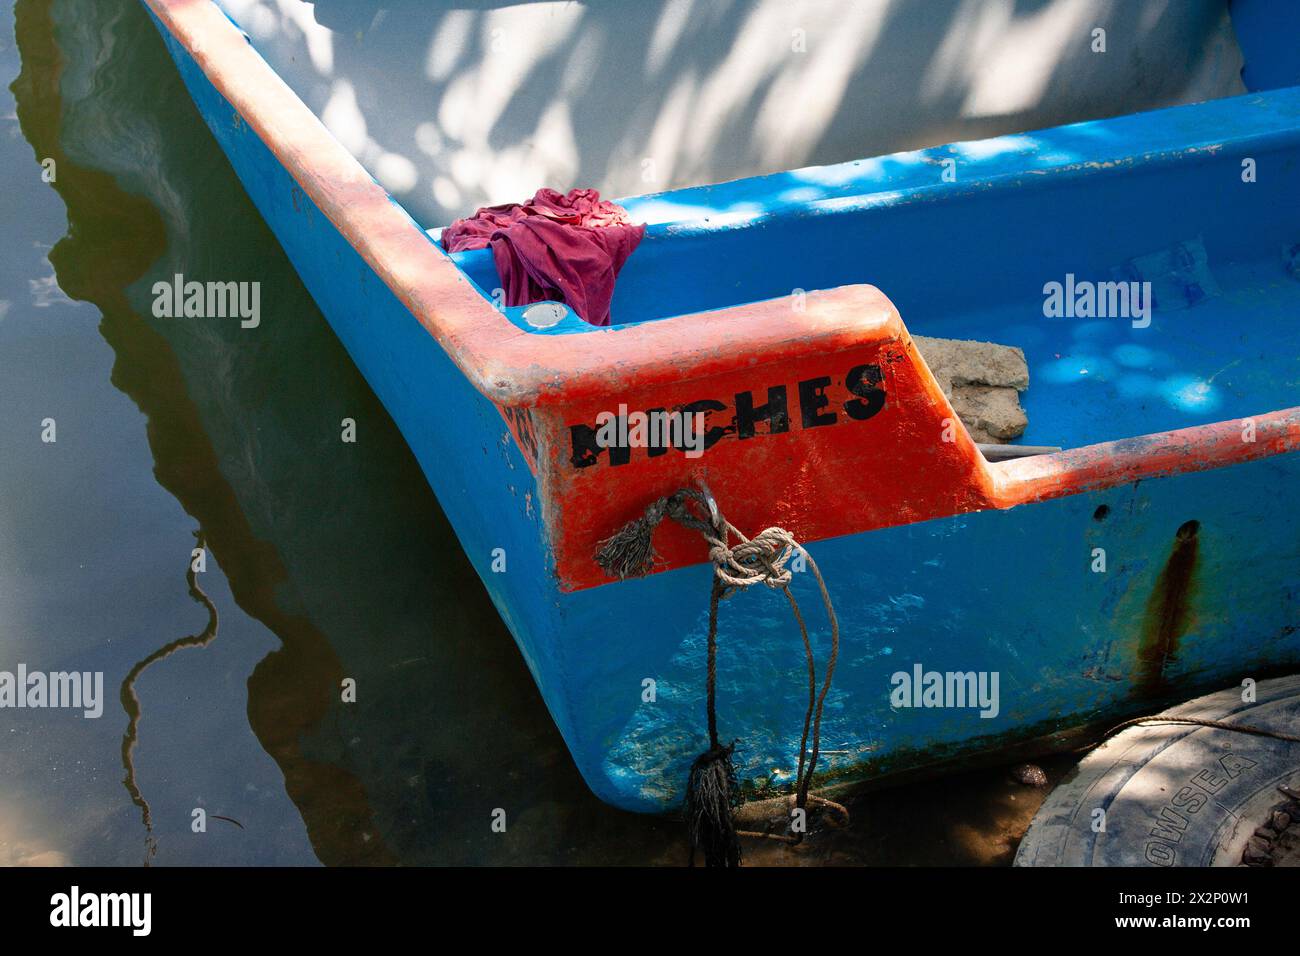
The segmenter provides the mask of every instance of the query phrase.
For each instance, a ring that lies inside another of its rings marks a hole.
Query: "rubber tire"
[[[1294,848],[1300,817],[1284,809],[1298,809],[1277,787],[1300,791],[1300,743],[1212,728],[1168,724],[1139,726],[1123,731],[1089,754],[1051,793],[1035,817],[1019,847],[1015,866],[1233,866],[1261,860],[1261,844],[1285,865],[1294,865]],[[1221,720],[1300,735],[1300,674],[1258,683],[1255,703],[1242,703],[1242,688],[1233,688],[1196,699],[1165,712],[1169,715]],[[1269,820],[1285,822],[1291,816],[1289,828],[1276,840]],[[1104,822],[1104,831],[1095,832],[1096,821]]]

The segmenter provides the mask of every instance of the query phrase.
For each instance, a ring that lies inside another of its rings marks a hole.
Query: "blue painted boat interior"
[[[618,326],[854,283],[871,283],[887,293],[914,334],[993,341],[1025,350],[1032,381],[1022,400],[1030,421],[1021,442],[1070,447],[1251,415],[1295,405],[1300,375],[1300,86],[1292,88],[1045,130],[622,200],[635,220],[648,222],[647,236],[620,273],[612,311]],[[1123,318],[1045,317],[1044,283],[1065,282],[1068,273],[1077,281],[1150,280],[1156,303],[1148,328]],[[486,296],[500,284],[489,249],[451,256]],[[1243,179],[1245,159],[1254,159],[1254,182]]]
[[[1233,29],[1244,57],[1242,80],[1249,90],[1263,90],[1300,84],[1300,57],[1296,56],[1297,43],[1300,36],[1300,5],[1290,0],[1231,0],[1231,16]]]

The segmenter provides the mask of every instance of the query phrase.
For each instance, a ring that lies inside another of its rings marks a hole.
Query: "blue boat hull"
[[[1011,743],[1158,708],[1161,702],[1294,667],[1300,660],[1300,517],[1278,502],[1300,479],[1300,456],[1284,454],[1201,472],[1178,474],[1002,510],[981,511],[821,540],[809,545],[832,591],[843,633],[840,659],[823,724],[819,784],[845,783],[993,752]],[[482,395],[218,91],[186,49],[163,28],[162,34],[199,109],[242,182],[346,348],[409,442],[464,548],[514,636],[584,779],[601,799],[628,810],[660,812],[680,803],[688,764],[704,747],[704,652],[710,568],[704,564],[582,590],[562,589],[547,542],[538,481],[491,400]],[[805,662],[782,595],[759,587],[722,605],[718,712],[722,737],[736,741],[741,778],[756,794],[791,784],[807,698]],[[896,676],[919,666],[925,671],[997,674],[998,708],[898,706]],[[819,606],[810,576],[796,575],[794,590],[809,613]],[[825,625],[814,618],[814,648],[821,662],[829,651]],[[1105,550],[1106,571],[1095,571],[1096,548]]]

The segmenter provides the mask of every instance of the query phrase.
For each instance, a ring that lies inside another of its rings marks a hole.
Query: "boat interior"
[[[875,284],[893,301],[910,332],[919,335],[988,341],[1023,349],[1031,380],[1021,399],[1030,424],[1018,441],[1026,445],[1072,447],[1254,415],[1297,405],[1300,374],[1300,87],[1129,116],[622,200],[648,233],[619,276],[612,311],[615,328],[819,289],[857,283]],[[489,249],[451,256],[486,297],[499,284]],[[1117,281],[1135,296],[1114,296]]]

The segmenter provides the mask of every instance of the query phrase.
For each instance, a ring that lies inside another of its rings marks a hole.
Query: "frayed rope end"
[[[600,542],[595,561],[611,577],[621,579],[644,576],[652,571],[657,556],[653,547],[653,534],[676,498],[664,498],[653,503],[642,516],[629,522],[614,534]]]
[[[741,850],[739,837],[733,821],[733,811],[739,800],[736,773],[731,759],[735,743],[728,746],[715,746],[695,759],[691,767],[688,779],[685,812],[691,847],[691,865],[697,849],[703,852],[705,865],[709,867],[736,867],[740,866]]]
[[[653,547],[653,534],[655,526],[644,516],[630,522],[612,536],[600,542],[600,547],[596,555],[596,562],[609,576],[620,579],[643,576],[651,571],[656,557]]]

